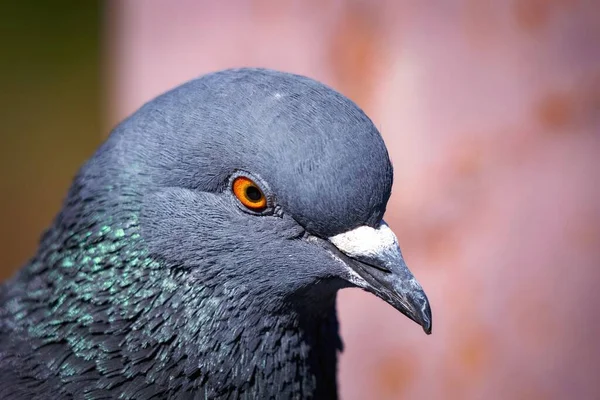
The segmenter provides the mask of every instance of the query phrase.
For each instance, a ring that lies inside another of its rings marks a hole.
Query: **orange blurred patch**
[[[513,5],[513,13],[517,23],[520,28],[530,32],[539,30],[545,26],[546,26],[549,20],[552,2],[548,0],[516,0]]]
[[[453,170],[461,177],[472,177],[482,170],[484,148],[480,144],[473,142],[465,142],[456,148],[450,159],[450,162]]]
[[[492,364],[493,342],[493,336],[488,330],[481,326],[468,330],[461,340],[457,347],[458,349],[458,359],[465,370],[471,377],[478,379],[485,375],[491,373],[488,370]]]
[[[494,338],[492,333],[478,321],[473,319],[476,315],[472,303],[465,309],[471,309],[471,313],[465,313],[469,319],[465,319],[465,325],[455,329],[456,337],[448,344],[450,351],[446,353],[442,366],[444,374],[442,385],[444,392],[452,394],[449,398],[469,398],[470,391],[476,386],[473,382],[478,382],[491,374],[493,366]]]
[[[400,355],[388,356],[379,363],[374,371],[376,386],[378,393],[374,398],[382,399],[383,398],[398,398],[404,394],[415,379],[416,372],[419,368],[419,360],[418,356],[407,349]]]
[[[458,243],[457,239],[458,235],[452,227],[443,225],[441,223],[434,226],[425,227],[421,233],[422,236],[419,237],[420,247],[423,247],[423,253],[426,257],[429,263],[434,264],[442,262],[447,265],[450,260],[455,260],[458,255]]]
[[[378,46],[383,40],[383,33],[377,27],[377,18],[372,13],[371,8],[363,7],[353,2],[344,4],[341,14],[334,27],[329,44],[329,64],[339,84],[339,89],[365,109],[370,102],[376,85],[378,72],[382,66],[383,58],[383,53]]]
[[[535,110],[536,118],[544,128],[556,130],[564,128],[574,121],[575,113],[575,100],[571,94],[566,92],[554,92],[546,95],[539,100]]]

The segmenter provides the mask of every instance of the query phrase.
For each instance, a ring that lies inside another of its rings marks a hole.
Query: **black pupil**
[[[250,200],[254,202],[258,201],[262,198],[262,194],[258,188],[254,186],[248,186],[246,190],[246,197]]]

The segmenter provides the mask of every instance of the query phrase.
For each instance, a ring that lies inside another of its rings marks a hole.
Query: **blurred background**
[[[353,289],[340,292],[339,312],[346,349],[340,360],[341,399],[600,399],[600,161],[600,3],[590,0],[513,0],[500,2],[469,0],[431,2],[335,0],[275,1],[60,1],[3,2],[0,6],[0,127],[0,279],[7,278],[34,253],[39,235],[56,214],[75,171],[118,122],[162,91],[207,72],[235,66],[262,66],[303,74],[327,83],[357,102],[373,119],[386,140],[395,168],[395,184],[386,219],[398,235],[407,262],[430,296],[434,317],[434,335],[426,337],[418,326],[375,297]]]

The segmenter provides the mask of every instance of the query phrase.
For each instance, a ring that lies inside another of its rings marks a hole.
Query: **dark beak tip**
[[[425,333],[429,336],[432,332],[432,315],[428,300],[427,300],[425,296],[425,303],[421,310],[420,314],[416,320],[422,327]]]
[[[420,315],[422,316],[416,317],[411,317],[412,320],[421,326],[423,330],[427,335],[431,335],[432,331],[432,321],[430,316]]]
[[[424,332],[428,335],[431,335],[432,331],[432,326],[431,322],[427,322],[422,325],[423,327]]]

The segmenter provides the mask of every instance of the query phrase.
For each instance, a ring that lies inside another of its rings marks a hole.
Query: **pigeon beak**
[[[353,230],[330,237],[329,241],[344,255],[343,260],[350,269],[353,283],[374,294],[390,304],[409,318],[421,325],[427,334],[431,334],[432,324],[432,318],[430,306],[426,294],[422,288],[408,268],[403,258],[395,235],[384,221],[377,228],[361,226]]]

